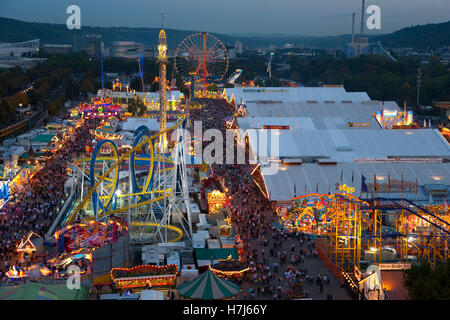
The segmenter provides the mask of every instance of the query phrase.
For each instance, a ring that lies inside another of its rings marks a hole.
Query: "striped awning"
[[[197,278],[191,281],[184,283],[178,287],[178,291],[180,295],[193,299],[198,299],[207,300],[229,298],[239,293],[240,287],[232,282],[222,279],[214,274],[211,270],[207,270],[207,271]]]

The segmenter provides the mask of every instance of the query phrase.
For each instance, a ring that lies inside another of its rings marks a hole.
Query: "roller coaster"
[[[120,156],[116,144],[110,140],[101,140],[96,146],[91,157],[80,158],[76,160],[74,164],[77,169],[76,178],[81,185],[79,196],[65,217],[63,226],[82,221],[106,221],[117,218],[128,222],[131,240],[141,243],[175,242],[185,237],[191,238],[192,229],[189,198],[186,177],[186,169],[184,148],[185,142],[185,120],[182,120],[172,127],[152,135],[147,127],[141,126],[135,132],[135,139],[131,149]],[[177,138],[171,153],[160,153],[159,145],[162,135],[173,131],[172,136]]]
[[[392,260],[404,262],[415,261],[428,261],[434,267],[439,263],[447,260],[450,256],[450,215],[447,206],[419,205],[410,200],[399,198],[389,198],[377,197],[363,201],[350,194],[310,194],[291,199],[291,212],[278,212],[283,227],[292,231],[299,230],[313,235],[318,238],[326,254],[341,271],[352,272],[354,266],[360,267],[362,252],[374,263],[380,263],[387,259],[383,252],[390,249],[396,253]],[[383,226],[383,216],[394,215],[395,229]]]

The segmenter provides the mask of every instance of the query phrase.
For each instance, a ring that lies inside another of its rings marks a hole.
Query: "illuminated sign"
[[[360,158],[358,159],[354,159],[354,163],[399,163],[403,162],[412,163],[442,163],[442,158],[378,158],[380,159],[374,158]]]
[[[336,183],[336,190],[337,190],[347,193],[352,194],[355,190],[355,188],[350,186],[348,186],[345,184],[341,185],[338,183]]]
[[[379,265],[379,269],[382,270],[400,270],[411,269],[411,264],[409,263],[390,263],[392,264],[386,263],[380,263]]]
[[[370,123],[360,123],[348,122],[347,126],[350,127],[370,127]]]
[[[282,130],[289,130],[290,128],[290,126],[288,125],[265,125],[264,124],[263,129],[267,129]]]

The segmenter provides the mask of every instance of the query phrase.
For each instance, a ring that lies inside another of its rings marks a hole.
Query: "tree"
[[[143,102],[139,97],[135,102],[135,100],[131,100],[128,105],[127,110],[128,112],[133,114],[134,115],[142,116],[145,112],[147,109]]]
[[[142,90],[142,87],[140,78],[133,78],[130,82],[130,88],[139,92],[143,91]]]
[[[423,262],[416,265],[412,265],[411,269],[403,271],[404,277],[403,282],[409,293],[409,299],[414,300],[450,300],[450,258],[446,262],[436,266],[437,267],[433,270],[429,262]]]
[[[133,100],[131,103],[130,101],[127,107],[127,111],[132,114],[134,114],[132,115],[136,114],[137,108],[135,103],[134,102]]]
[[[155,92],[159,91],[159,81],[156,81],[151,84],[150,92]]]
[[[280,87],[280,82],[278,78],[271,77],[273,78],[267,79],[265,80],[264,85],[267,87]]]
[[[257,78],[254,82],[255,86],[260,87],[264,86],[264,84],[263,80],[258,78],[258,80]]]
[[[175,84],[177,88],[180,92],[184,92],[184,91],[186,88],[185,84],[183,80],[179,74],[176,75],[176,80]]]
[[[9,106],[5,99],[2,99],[0,102],[0,121],[2,125],[7,125],[10,118]]]
[[[184,81],[183,80],[179,74],[177,74],[176,77],[176,82],[175,84],[178,90],[182,93],[183,93],[186,98],[189,98],[190,94],[189,90],[185,85]]]
[[[85,94],[86,94],[95,90],[95,88],[93,82],[90,78],[86,78],[82,81],[81,86],[81,91]]]
[[[110,81],[105,81],[105,85],[104,83],[105,89],[109,89],[112,90],[112,82]]]

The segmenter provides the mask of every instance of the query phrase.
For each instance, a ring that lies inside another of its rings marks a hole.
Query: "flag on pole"
[[[316,183],[316,193],[318,193],[318,183]]]
[[[331,188],[329,183],[328,194],[329,196],[330,194],[330,190],[331,192],[330,188]]]
[[[352,170],[352,184],[354,181],[354,172]]]
[[[296,185],[294,182],[294,197],[296,197]]]
[[[418,195],[418,180],[416,176],[416,186],[415,190],[416,194],[416,198]]]
[[[305,182],[305,188],[304,191],[306,195],[307,192],[307,187]]]
[[[342,182],[343,180],[343,171],[341,169],[341,176],[340,177]]]
[[[389,194],[391,189],[390,186],[391,188],[390,174],[389,172],[388,177],[388,192]]]
[[[401,174],[401,192],[403,192],[403,185],[404,187],[403,178],[403,174]]]
[[[361,180],[361,192],[366,192],[367,194],[368,190],[366,183],[365,184],[366,179],[364,175],[362,175]]]

